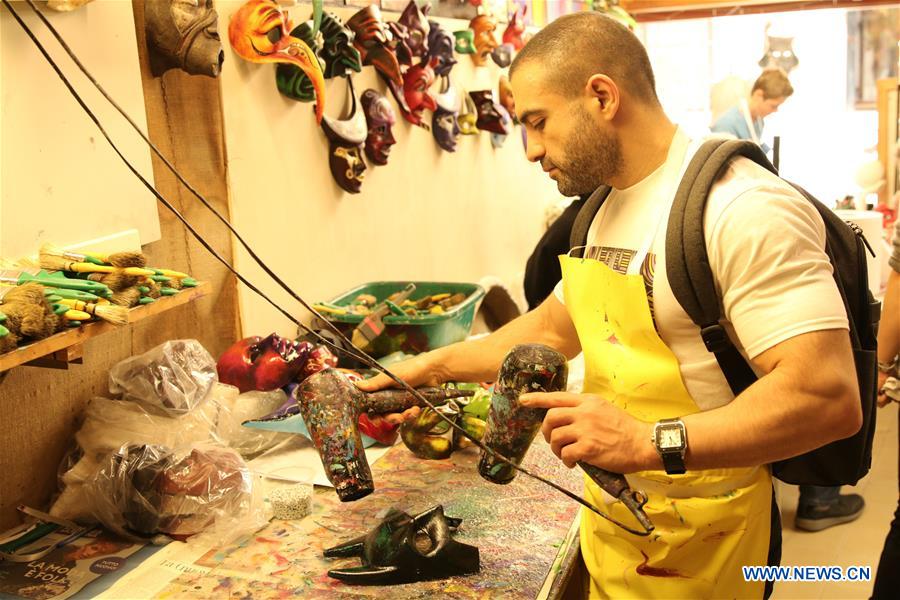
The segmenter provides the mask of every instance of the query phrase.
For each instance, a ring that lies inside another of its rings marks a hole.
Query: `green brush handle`
[[[97,265],[104,266],[108,265],[104,261],[96,257],[88,255],[83,255],[80,262],[86,262],[91,263]]]
[[[71,307],[64,305],[56,304],[52,304],[54,314],[58,315],[62,315],[66,313]]]
[[[55,297],[79,300],[87,302],[95,302],[100,299],[97,295],[87,292],[76,290],[45,287],[44,293],[48,301],[52,302],[51,297]]]
[[[55,294],[46,294],[45,292],[45,298],[50,304],[57,303],[63,297]]]
[[[147,294],[150,292],[150,288],[146,286],[139,286],[138,289],[141,294]]]
[[[67,321],[66,323],[68,327],[81,327],[83,323],[80,321]]]
[[[181,280],[182,286],[187,288],[188,287],[192,288],[193,287],[197,287],[198,283],[196,279],[189,277],[188,278],[184,278]]]
[[[112,293],[106,285],[96,282],[85,280],[70,279],[63,276],[62,277],[43,275],[34,276],[27,273],[23,273],[19,278],[19,284],[30,282],[35,282],[46,286],[64,289],[72,289],[92,293],[96,295],[106,297],[111,296]]]
[[[144,305],[153,303],[156,299],[148,297],[144,296],[146,297],[141,297],[139,301],[139,304]]]
[[[0,338],[7,336],[9,334],[9,330],[8,329],[1,325],[0,326]]]
[[[173,288],[165,287],[161,287],[160,292],[162,296],[171,296],[175,295],[180,291]]]
[[[165,283],[171,281],[171,278],[163,275],[152,275],[154,276],[150,276],[150,279],[158,283]]]
[[[2,323],[6,321],[7,317],[4,313],[0,312],[0,323]]]

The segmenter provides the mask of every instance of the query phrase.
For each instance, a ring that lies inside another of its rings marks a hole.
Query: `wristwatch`
[[[687,444],[686,430],[683,421],[678,418],[660,420],[654,425],[653,443],[663,462],[664,467],[667,474],[684,474],[686,470],[684,461]]]

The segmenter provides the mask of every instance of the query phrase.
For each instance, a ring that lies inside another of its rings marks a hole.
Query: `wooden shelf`
[[[82,357],[82,344],[87,340],[107,332],[123,327],[102,321],[93,321],[82,326],[58,333],[45,339],[19,347],[15,350],[0,355],[0,373],[21,365],[66,369],[70,363],[80,364]],[[193,301],[208,294],[211,284],[201,282],[197,287],[185,289],[173,296],[161,297],[154,303],[129,309],[129,324],[139,321]]]

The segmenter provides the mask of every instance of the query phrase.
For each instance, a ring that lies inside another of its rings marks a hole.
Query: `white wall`
[[[430,133],[400,120],[394,130],[397,140],[387,167],[370,166],[360,195],[345,194],[333,181],[327,164],[328,144],[313,117],[311,104],[301,104],[280,95],[275,87],[273,66],[247,63],[235,55],[226,42],[226,56],[222,76],[224,123],[227,145],[232,220],[270,266],[308,301],[324,300],[363,282],[392,279],[417,280],[475,281],[486,275],[495,275],[509,285],[520,285],[526,259],[543,230],[544,207],[560,198],[555,186],[536,165],[526,162],[518,128],[501,150],[492,149],[488,133],[462,137],[455,155],[440,151]],[[245,288],[239,285],[245,334],[294,333],[290,322]],[[454,82],[471,90],[496,87],[499,71],[496,65],[475,69],[469,56],[456,56],[460,60],[451,73]],[[327,81],[326,115],[338,115],[347,94],[343,78]],[[370,87],[387,93],[371,66],[353,78],[358,94]],[[236,263],[268,292],[276,289],[241,251]],[[219,31],[225,40],[230,15],[242,4],[238,1],[218,1]],[[295,22],[308,18],[310,5],[302,4],[289,10]],[[466,28],[467,22],[440,20],[449,31]],[[298,306],[276,291],[273,296],[290,308]],[[336,9],[344,21],[357,9]],[[388,20],[397,19],[398,13],[384,13]]]
[[[872,158],[877,139],[877,113],[873,110],[859,111],[847,106],[846,97],[847,35],[846,10],[828,9],[643,24],[640,29],[656,73],[658,91],[670,117],[682,124],[695,135],[702,135],[709,124],[709,92],[712,85],[730,75],[737,75],[752,83],[760,72],[758,61],[763,56],[766,24],[771,22],[773,35],[794,36],[793,48],[800,62],[790,75],[795,92],[777,113],[766,119],[764,138],[781,135],[781,174],[802,185],[827,204],[856,191],[853,175],[859,165]]]
[[[50,241],[64,246],[137,229],[143,244],[158,240],[160,235],[156,200],[124,166],[5,7],[0,7],[0,212],[0,256],[12,258],[35,253],[41,242]],[[99,0],[68,14],[47,9],[44,2],[36,3],[92,74],[143,129],[147,129],[131,1]],[[32,29],[126,155],[152,183],[152,174],[149,149],[83,76],[24,1],[15,1],[12,5]],[[138,243],[130,236],[121,242],[130,245]]]

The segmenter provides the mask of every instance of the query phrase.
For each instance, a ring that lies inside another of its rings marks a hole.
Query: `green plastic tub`
[[[464,340],[470,333],[477,308],[486,291],[479,284],[467,283],[404,281],[366,283],[345,292],[330,301],[333,305],[344,306],[350,305],[361,294],[372,294],[379,303],[392,294],[402,290],[411,282],[417,287],[409,299],[416,300],[428,295],[443,293],[463,293],[467,296],[465,300],[444,313],[413,316],[388,315],[383,320],[386,327],[384,332],[372,341],[367,351],[376,359],[398,351],[413,354],[424,352]],[[330,315],[326,317],[343,332],[349,334],[365,317],[361,315]]]

